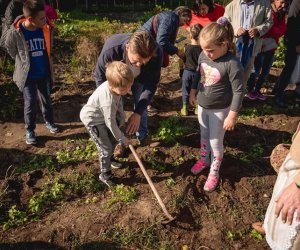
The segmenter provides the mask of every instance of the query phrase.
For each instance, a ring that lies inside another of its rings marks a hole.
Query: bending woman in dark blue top
[[[132,34],[116,34],[107,39],[100,54],[96,67],[95,75],[97,87],[105,81],[106,81],[105,70],[106,72],[106,64],[113,61],[122,61],[129,65],[134,74],[135,79],[132,88],[132,92],[134,100],[134,113],[129,117],[126,128],[127,134],[132,134],[136,133],[137,139],[141,142],[144,140],[148,133],[147,117],[147,113],[146,109],[156,91],[160,77],[162,61],[162,49],[154,40],[150,33],[143,31],[139,32],[136,32]]]

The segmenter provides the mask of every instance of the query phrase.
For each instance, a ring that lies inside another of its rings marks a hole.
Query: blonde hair
[[[200,34],[200,38],[208,43],[212,43],[218,46],[219,46],[223,43],[227,43],[228,45],[228,50],[234,54],[236,53],[236,47],[233,41],[234,39],[234,33],[233,28],[231,24],[228,20],[227,18],[223,17],[219,18],[217,22],[213,22],[207,25],[201,30]]]
[[[114,61],[106,65],[106,77],[109,85],[114,88],[122,88],[120,89],[126,88],[133,83],[134,79],[134,76],[132,71],[129,66],[124,63],[120,61]]]
[[[38,13],[40,11],[44,11],[44,7],[45,3],[43,0],[25,0],[23,4],[23,13],[26,18],[30,16],[31,17],[35,17]]]
[[[192,38],[196,40],[200,39],[199,38],[199,35],[201,31],[203,28],[203,26],[197,23],[197,24],[192,25],[190,28],[190,33]]]
[[[155,55],[157,47],[157,43],[156,42],[150,33],[145,31],[137,31],[139,32],[134,32],[130,37],[128,43],[130,49],[133,54],[138,54],[140,57],[145,58],[151,57]]]

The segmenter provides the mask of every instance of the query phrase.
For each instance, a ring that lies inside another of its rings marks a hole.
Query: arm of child
[[[227,117],[226,117],[224,121],[223,128],[227,131],[232,131],[234,128],[238,114],[239,113],[231,110],[230,111]]]
[[[123,133],[120,129],[117,123],[116,116],[116,111],[114,108],[113,110],[111,106],[104,106],[100,108],[104,117],[104,121],[106,126],[111,132],[115,139],[123,144],[124,144],[128,141],[126,137],[125,137]]]
[[[17,54],[17,47],[16,43],[17,39],[15,38],[14,37],[14,33],[11,27],[8,31],[8,32],[5,42],[5,46],[9,55],[15,60],[15,58]]]

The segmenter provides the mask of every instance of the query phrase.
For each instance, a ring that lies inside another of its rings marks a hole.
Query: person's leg
[[[200,106],[198,106],[198,119],[200,126],[201,137],[200,142],[200,159],[195,163],[191,169],[192,174],[198,174],[203,170],[209,166],[210,162],[210,153],[209,132],[209,127],[208,129],[209,122],[209,118],[207,112],[208,111]]]
[[[219,171],[221,163],[223,159],[224,149],[223,141],[224,139],[225,131],[223,127],[224,121],[228,114],[230,109],[230,107],[218,110],[209,110],[209,139],[212,152],[213,158],[210,168],[210,172],[207,180],[204,187],[204,190],[210,192],[214,191],[218,184],[219,180]]]
[[[274,88],[274,92],[276,95],[276,102],[279,106],[284,107],[285,107],[284,98],[284,91],[290,82],[290,78],[292,74],[297,58],[297,53],[296,55],[295,47],[287,46],[287,49],[285,57],[285,65]]]
[[[189,100],[190,84],[192,79],[191,78],[191,73],[193,72],[186,70],[183,71],[182,80],[182,99],[183,105],[181,110],[181,114],[184,116],[187,116],[188,114],[188,106]]]
[[[45,121],[51,124],[54,123],[53,118],[53,110],[51,100],[51,87],[50,80],[45,78],[46,79],[41,79],[37,81],[38,94],[39,102],[43,117]]]
[[[255,91],[253,92],[257,93],[260,93],[260,90],[263,85],[265,82],[268,76],[274,60],[274,51],[266,51],[268,52],[264,52],[264,57],[262,63],[262,69],[261,74],[260,74],[256,84]],[[259,99],[261,99],[259,95],[258,98]],[[266,99],[264,98],[263,98],[264,100]]]
[[[25,86],[23,90],[24,108],[24,117],[26,132],[26,143],[29,144],[35,144],[36,142],[35,132],[34,131],[36,127],[36,121],[35,123],[36,118],[37,104],[37,86],[35,81],[27,79]]]
[[[87,127],[88,133],[89,131],[90,136],[95,143],[99,153],[100,168],[100,172],[99,179],[106,184],[106,185],[111,186],[115,184],[112,179],[111,164],[111,158],[113,154],[113,147],[112,142],[111,142],[108,128],[104,125],[99,125],[95,126],[91,126]]]
[[[254,72],[251,73],[247,83],[248,89],[248,93],[253,91],[254,89],[256,80],[260,73],[262,66],[263,57],[264,57],[263,53],[259,53],[255,58],[254,63]]]
[[[136,134],[137,137],[140,141],[144,139],[148,134],[148,119],[147,110],[145,110],[142,115],[141,117],[141,121],[139,129],[137,133]],[[138,103],[141,95],[143,91],[143,85],[139,83],[135,82],[134,83],[131,88],[134,100],[134,105],[135,107]]]

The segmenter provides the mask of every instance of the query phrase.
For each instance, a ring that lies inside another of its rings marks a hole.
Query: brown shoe
[[[263,222],[256,222],[252,224],[252,228],[256,230],[257,232],[261,234],[265,234],[265,230],[263,226]]]

